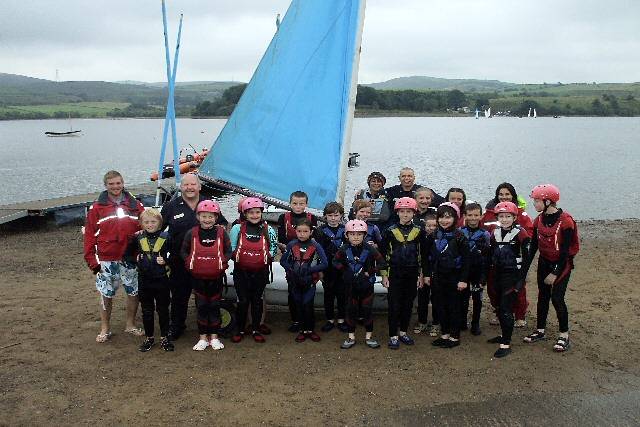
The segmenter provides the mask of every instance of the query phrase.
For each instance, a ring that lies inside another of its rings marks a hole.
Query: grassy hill
[[[365,84],[362,85],[372,87],[378,90],[459,90],[463,92],[487,92],[500,91],[518,86],[512,83],[507,83],[496,80],[458,79],[450,79],[422,76],[412,76],[391,79],[384,82]]]

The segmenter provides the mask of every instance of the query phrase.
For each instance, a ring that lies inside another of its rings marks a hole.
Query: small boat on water
[[[63,132],[57,132],[49,131],[45,132],[45,135],[49,137],[74,137],[81,136],[81,130],[71,130],[73,131]]]
[[[206,157],[209,151],[207,148],[203,148],[203,150],[199,152],[195,151],[195,148],[193,153],[180,158],[179,162],[180,174],[195,172]],[[162,175],[161,179],[169,178],[175,176],[174,163],[167,163],[163,165]],[[158,181],[158,171],[151,173],[150,180],[153,181]]]

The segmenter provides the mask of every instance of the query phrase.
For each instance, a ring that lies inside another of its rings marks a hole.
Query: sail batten
[[[327,201],[342,200],[357,80],[357,71],[365,0],[294,0],[289,8],[235,110],[215,142],[199,172],[203,178],[225,181],[286,202],[293,191],[302,190],[309,194],[309,207],[321,209]]]

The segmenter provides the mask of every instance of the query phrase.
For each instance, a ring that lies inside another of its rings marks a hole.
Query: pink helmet
[[[496,215],[500,213],[509,213],[515,216],[517,216],[518,212],[518,207],[512,202],[500,202],[495,206],[494,211]]]
[[[196,213],[205,212],[207,212],[219,214],[220,212],[220,208],[218,203],[212,200],[202,200],[197,206]]]
[[[346,223],[345,228],[345,232],[364,232],[366,233],[368,229],[367,225],[364,221],[360,220],[351,220]]]
[[[456,218],[460,218],[460,208],[455,203],[449,202],[444,202],[440,204],[439,207],[446,206],[447,206],[453,209],[456,215]]]
[[[394,210],[403,209],[411,209],[415,211],[417,210],[417,203],[415,199],[408,197],[402,197],[395,202]]]
[[[560,198],[560,193],[559,188],[552,184],[541,184],[536,186],[532,189],[530,197],[534,199],[549,200],[554,203],[558,202]]]
[[[242,207],[243,202],[249,197],[243,197],[238,201],[237,210],[240,215],[243,212]]]
[[[248,197],[243,200],[241,204],[241,212],[244,212],[250,209],[254,208],[258,208],[262,210],[264,210],[264,205],[261,199],[254,197]]]

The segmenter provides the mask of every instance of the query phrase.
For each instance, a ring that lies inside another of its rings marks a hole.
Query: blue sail
[[[327,202],[334,200],[342,201],[356,91],[357,75],[365,0],[293,0],[289,8],[235,109],[200,168],[200,176],[206,180],[222,181],[287,202],[292,191],[301,190],[309,194],[309,207],[321,210]]]

